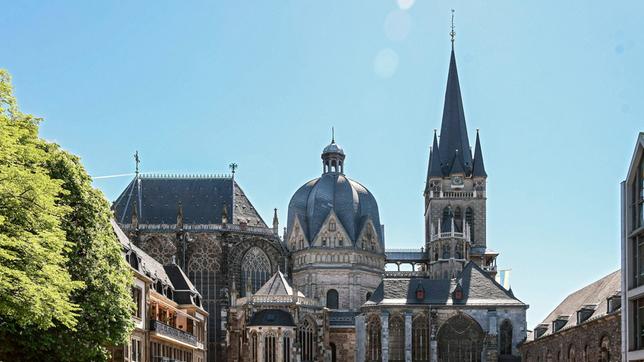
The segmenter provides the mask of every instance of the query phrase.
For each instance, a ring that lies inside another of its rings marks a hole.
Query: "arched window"
[[[456,231],[463,232],[463,217],[462,212],[460,207],[456,207],[454,214],[454,219],[456,230]]]
[[[371,292],[367,292],[366,295],[366,301],[367,301],[371,298],[372,294]]]
[[[438,345],[438,361],[461,361],[480,362],[483,348],[483,343],[485,335],[482,329],[476,321],[469,317],[463,314],[459,314],[446,321],[440,328],[437,335]]]
[[[429,362],[429,327],[428,320],[423,314],[413,320],[412,327],[412,360],[416,362]]]
[[[330,309],[338,309],[338,300],[339,298],[337,290],[333,289],[331,289],[327,291],[326,298],[326,307]]]
[[[292,361],[291,360],[291,336],[289,332],[288,331],[283,334],[283,361],[288,362]]]
[[[366,362],[382,362],[381,357],[381,326],[380,319],[377,315],[373,315],[368,319],[367,326],[367,337]]]
[[[610,341],[608,337],[609,336],[605,336],[601,339],[600,346],[600,356],[599,361],[602,362],[609,362],[610,360]]]
[[[466,222],[469,226],[469,230],[470,238],[471,241],[475,241],[474,224],[474,213],[472,208],[468,207],[466,210],[465,214],[465,218]]]
[[[297,336],[299,345],[301,350],[302,362],[312,362],[316,359],[317,345],[317,330],[316,323],[306,317],[300,324],[298,328],[298,334]]]
[[[506,319],[501,324],[499,334],[499,354],[502,356],[507,356],[512,355],[512,340],[513,330],[512,325],[510,321]]]
[[[252,247],[247,251],[242,260],[241,267],[241,276],[243,285],[242,292],[242,296],[246,296],[249,293],[254,293],[269,279],[271,270],[270,262],[266,254],[258,247]]]
[[[586,345],[584,348],[582,358],[583,362],[588,362],[590,361],[589,352],[590,354],[590,349],[589,345]]]
[[[336,345],[334,343],[330,343],[331,353],[331,362],[336,362],[337,360],[337,356]]]
[[[276,362],[277,358],[276,351],[276,338],[274,334],[270,333],[264,337],[264,362]]]
[[[256,331],[251,334],[250,342],[251,346],[250,345],[251,362],[257,362],[258,360],[258,337]]]
[[[405,354],[404,321],[402,317],[398,316],[394,316],[390,318],[389,325],[389,361],[401,361],[401,362],[405,360]]]
[[[568,354],[568,361],[572,362],[576,362],[576,353],[574,345],[571,344],[569,347]]]

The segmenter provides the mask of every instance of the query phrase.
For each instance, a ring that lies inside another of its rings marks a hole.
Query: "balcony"
[[[174,339],[178,341],[192,345],[198,348],[200,344],[197,340],[196,336],[182,330],[175,328],[157,320],[150,320],[150,330],[155,332],[160,335]]]
[[[485,198],[485,191],[473,190],[475,191],[435,191],[431,190],[429,196],[430,198],[453,199],[464,199],[481,198]]]

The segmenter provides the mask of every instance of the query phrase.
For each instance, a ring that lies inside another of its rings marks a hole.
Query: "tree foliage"
[[[90,178],[77,157],[38,137],[38,120],[19,112],[11,91],[8,75],[3,72],[0,82],[0,95],[3,106],[0,115],[0,328],[0,357],[31,360],[72,361],[98,361],[108,359],[106,346],[122,343],[132,329],[131,314],[133,306],[130,295],[131,273],[121,254],[121,247],[114,234],[109,221],[111,214],[108,203],[101,192],[92,187]]]

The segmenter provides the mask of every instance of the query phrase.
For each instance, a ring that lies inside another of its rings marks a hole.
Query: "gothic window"
[[[246,296],[247,293],[254,293],[269,279],[271,270],[270,262],[266,254],[258,247],[251,247],[246,253],[242,260],[241,267],[241,276],[244,287],[242,288],[242,296]]]
[[[193,244],[193,249],[188,265],[188,272],[210,271],[215,272],[219,269],[219,264],[218,257],[222,254],[220,244],[215,240],[207,239],[209,238],[198,237]]]
[[[331,362],[336,362],[337,360],[337,349],[335,344],[334,343],[330,343],[331,351]]]
[[[338,309],[338,300],[339,298],[337,290],[333,289],[331,289],[327,291],[326,298],[326,307],[330,309]]]
[[[589,358],[590,348],[587,344],[584,348],[582,358],[583,362],[589,362]]]
[[[455,252],[455,258],[458,259],[463,259],[463,245],[460,243],[456,245]]]
[[[463,231],[463,219],[462,212],[460,207],[456,207],[454,214],[455,224],[457,231]]]
[[[344,244],[343,238],[341,235],[338,239],[338,244],[339,246],[343,246]]]
[[[177,248],[170,239],[169,237],[161,236],[154,236],[142,242],[141,248],[148,254],[158,261],[163,264],[169,264],[172,260],[172,256],[177,255]]]
[[[305,318],[300,324],[298,328],[298,334],[297,336],[301,351],[302,362],[313,362],[316,358],[317,332],[315,323],[307,318]]]
[[[251,346],[250,347],[251,362],[257,362],[258,360],[258,337],[256,331],[251,334],[250,342]]]
[[[475,236],[474,231],[474,213],[472,208],[468,207],[466,210],[465,215],[465,219],[468,226],[469,224],[469,230],[470,240],[473,241],[475,240],[474,237]]]
[[[465,361],[480,362],[485,334],[477,322],[463,314],[459,314],[451,318],[444,323],[439,330],[437,335],[438,345],[438,358],[439,362]]]
[[[412,327],[412,360],[416,362],[429,362],[429,328],[428,319],[423,315],[422,315],[413,320]]]
[[[276,338],[274,334],[270,333],[264,337],[264,362],[275,362],[277,361],[276,346]]]
[[[610,360],[610,350],[609,352],[610,342],[608,336],[604,336],[601,340],[600,347],[600,357],[599,361],[602,362],[609,362]]]
[[[445,259],[449,259],[450,257],[450,246],[448,245],[443,245],[442,250],[443,250],[442,254],[442,258]]]
[[[389,325],[389,361],[405,361],[404,330],[404,321],[402,317],[398,316],[394,316],[390,318]]]
[[[285,332],[283,335],[283,349],[282,353],[283,357],[283,361],[288,362],[292,361],[291,360],[291,336],[289,332]]]
[[[336,231],[336,222],[332,220],[331,222],[330,220],[329,227],[329,231]]]
[[[504,355],[508,355],[508,356],[512,354],[512,342],[513,328],[511,322],[508,320],[504,320],[501,324],[500,328],[499,337],[499,354],[503,356]]]
[[[381,355],[381,327],[380,318],[376,315],[372,315],[369,319],[367,323],[367,337],[366,362],[382,362]]]

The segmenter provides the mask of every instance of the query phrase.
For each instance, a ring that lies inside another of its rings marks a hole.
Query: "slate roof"
[[[250,202],[237,182],[231,177],[189,176],[153,176],[141,175],[135,177],[116,200],[113,205],[114,214],[118,223],[123,224],[131,223],[132,211],[136,204],[137,216],[139,224],[177,224],[177,217],[180,207],[183,212],[183,224],[222,224],[222,212],[226,206],[229,223],[238,224],[245,221],[249,226],[268,227]]]
[[[293,295],[293,290],[281,271],[277,271],[254,295]],[[304,297],[304,294],[298,290],[298,296]]]
[[[362,306],[413,305],[456,305],[479,306],[507,306],[528,307],[509,291],[505,289],[492,278],[488,273],[484,271],[473,262],[469,262],[464,268],[459,279],[432,279],[425,277],[385,277],[381,283],[376,289],[369,300]],[[459,285],[463,292],[463,299],[453,301],[452,294]],[[424,299],[416,300],[416,291],[420,285],[424,291]]]
[[[380,244],[384,248],[384,238],[380,222],[378,207],[375,197],[361,184],[338,173],[325,173],[320,177],[308,182],[297,190],[290,201],[288,211],[287,231],[289,235],[297,218],[308,240],[312,240],[316,237],[328,215],[333,210],[353,243],[357,241],[359,234],[370,219],[375,227]]]
[[[477,131],[474,156],[473,165],[472,175],[476,177],[476,176],[483,177],[487,177],[487,173],[486,173],[481,149],[479,133]]]
[[[444,105],[440,137],[440,150],[441,162],[443,166],[443,173],[448,174],[452,167],[457,149],[459,152],[459,160],[466,170],[471,170],[472,164],[472,159],[468,137],[464,112],[455,57],[454,48],[451,53],[447,84]]]
[[[296,326],[290,313],[282,310],[272,309],[265,309],[254,313],[249,322],[249,326]]]
[[[556,320],[559,316],[569,316],[568,322],[559,331],[574,327],[578,325],[577,312],[585,306],[595,305],[595,311],[587,320],[599,318],[608,314],[608,308],[607,301],[609,297],[619,294],[621,290],[621,269],[610,274],[568,295],[540,324],[548,325],[546,332],[542,334],[540,338],[544,336],[552,334],[552,322]]]
[[[170,286],[173,290],[172,299],[179,304],[193,304],[201,308],[201,295],[193,285],[183,271],[178,265],[174,264],[163,265],[132,243],[114,220],[109,220],[117,237],[123,248],[124,254],[130,254],[130,258],[137,257],[138,263],[129,262],[131,267],[155,281],[160,281],[164,284]]]

